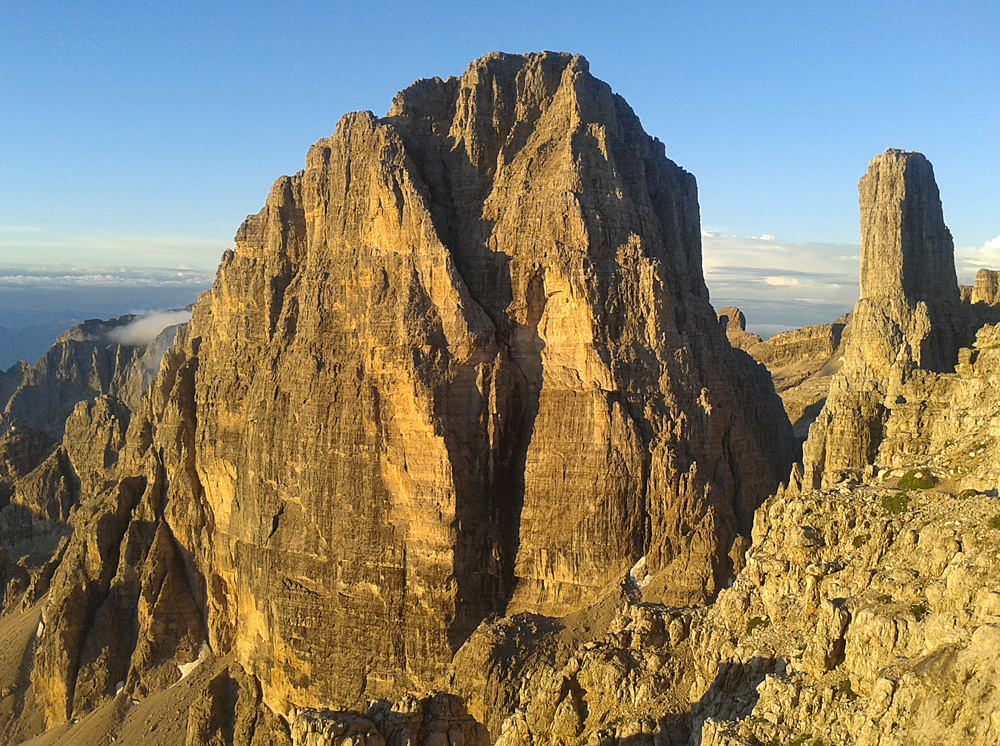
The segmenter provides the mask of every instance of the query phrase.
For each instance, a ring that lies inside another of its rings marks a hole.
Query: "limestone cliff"
[[[63,333],[52,348],[32,366],[20,363],[5,374],[7,392],[0,403],[3,418],[8,421],[16,419],[56,440],[61,438],[65,420],[78,402],[92,399],[100,395],[124,389],[125,382],[136,359],[142,355],[143,350],[140,346],[104,342],[107,331],[129,324],[136,317],[129,315],[103,322],[95,320],[84,322]]]
[[[313,734],[312,724],[294,719],[302,706],[325,710],[426,689],[444,676],[455,652],[487,617],[524,611],[555,615],[582,610],[619,585],[631,567],[643,567],[643,593],[649,601],[704,604],[734,576],[756,508],[787,472],[792,451],[789,427],[765,371],[726,343],[702,279],[698,207],[694,179],[666,157],[624,101],[591,75],[580,56],[545,54],[484,56],[457,79],[419,81],[397,96],[387,117],[351,113],[308,151],[305,171],[276,181],[261,212],[247,219],[189,322],[163,357],[155,382],[136,351],[114,398],[92,396],[72,409],[60,448],[76,479],[67,535],[44,573],[35,572],[18,606],[27,613],[44,596],[29,689],[47,728],[99,711],[120,697],[141,700],[180,679],[179,664],[232,657],[250,677],[206,698],[233,723],[238,702],[259,683],[261,702]],[[430,720],[464,723],[460,710],[428,701]]]
[[[387,117],[351,113],[309,151],[305,171],[276,182],[261,213],[247,219],[173,357],[179,376],[165,407],[178,411],[180,431],[160,424],[154,437],[168,468],[167,521],[203,579],[211,645],[236,650],[275,708],[345,704],[428,684],[443,673],[454,651],[487,615],[526,610],[558,615],[588,605],[644,556],[651,598],[687,603],[710,600],[731,572],[728,550],[789,461],[790,437],[765,373],[728,346],[709,306],[702,271],[694,178],[668,160],[623,100],[590,74],[582,57],[492,54],[473,63],[461,78],[419,81],[397,96]]]
[[[815,487],[872,465],[883,436],[889,404],[895,399],[899,386],[917,370],[944,372],[954,368],[958,349],[968,336],[955,273],[953,241],[943,219],[941,204],[931,165],[922,154],[891,149],[873,159],[858,185],[861,216],[861,249],[860,296],[854,310],[851,340],[845,350],[843,368],[832,382],[828,402],[811,430],[803,452],[806,485]]]
[[[588,75],[579,57],[490,55],[457,80],[420,82],[399,97],[388,119],[354,114],[310,151],[305,172],[277,181],[263,210],[246,221],[216,280],[157,367],[166,340],[137,351],[107,392],[96,386],[64,415],[56,439],[13,419],[0,429],[0,583],[0,742],[77,746],[111,742],[198,746],[486,746],[689,746],[969,744],[997,742],[1000,512],[997,506],[1000,325],[982,325],[972,346],[959,347],[988,304],[908,304],[934,278],[886,263],[888,290],[871,287],[859,338],[837,322],[749,345],[779,381],[818,382],[841,352],[846,359],[817,432],[848,449],[847,406],[889,382],[872,459],[837,486],[780,489],[753,514],[752,541],[733,534],[774,481],[789,432],[762,366],[729,345],[697,276],[690,179],[655,150],[625,106]],[[571,179],[621,190],[620,205],[602,192],[548,189]],[[503,130],[511,104],[530,131]],[[596,120],[606,133],[600,159],[590,148]],[[955,371],[936,369],[954,343]],[[870,349],[883,353],[867,370],[858,366]],[[78,376],[45,379],[73,391]],[[491,150],[492,136],[517,147]],[[905,250],[904,266],[927,257]],[[878,345],[871,329],[894,331]],[[533,189],[514,164],[537,176]]]
[[[128,660],[121,652],[131,644],[131,617],[136,616],[135,600],[113,591],[122,535],[144,480],[119,479],[119,461],[132,420],[130,407],[145,396],[150,368],[158,370],[161,351],[172,342],[177,328],[165,329],[152,345],[118,342],[111,333],[132,324],[132,316],[103,322],[89,321],[68,330],[34,366],[16,366],[6,375],[18,378],[8,391],[0,432],[0,527],[3,634],[19,633],[24,620],[33,618],[38,632],[17,654],[26,656],[12,672],[0,665],[1,688],[17,695],[0,697],[0,738],[15,744],[34,728],[62,722],[73,712],[85,712],[93,708],[128,671]],[[124,566],[134,577],[136,557],[125,554]]]
[[[996,305],[1000,300],[1000,272],[983,268],[979,270],[976,275],[974,281],[970,294],[970,302],[975,303],[982,302],[991,305]]]
[[[829,324],[812,325],[776,334],[763,342],[759,336],[745,331],[745,316],[736,307],[727,307],[718,312],[720,319],[727,318],[726,334],[732,345],[747,352],[758,362],[765,366],[770,374],[776,391],[781,399],[797,440],[804,442],[812,425],[825,403],[832,377],[841,370],[845,348],[850,336],[850,312]]]
[[[718,311],[719,322],[724,325],[727,337],[731,345],[748,352],[753,346],[762,341],[760,336],[746,331],[746,318],[741,310],[730,305]]]

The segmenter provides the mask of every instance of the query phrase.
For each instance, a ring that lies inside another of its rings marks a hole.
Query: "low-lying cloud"
[[[152,343],[163,330],[170,326],[188,322],[191,317],[191,310],[173,310],[158,312],[138,317],[130,323],[113,329],[106,334],[109,341],[125,345],[138,346],[146,346]]]

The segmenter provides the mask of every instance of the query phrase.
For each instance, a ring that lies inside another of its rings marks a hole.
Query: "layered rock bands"
[[[303,707],[342,707],[427,687],[443,675],[456,650],[486,618],[523,611],[557,616],[587,607],[639,565],[646,599],[679,604],[706,603],[731,578],[755,510],[788,472],[792,434],[765,369],[729,345],[709,303],[703,275],[695,178],[666,158],[663,145],[646,135],[628,104],[592,76],[581,56],[546,54],[484,56],[460,78],[420,80],[397,96],[387,117],[353,113],[309,150],[304,171],[275,181],[263,210],[245,220],[215,279],[134,409],[118,459],[83,487],[77,524],[54,573],[32,676],[51,726],[116,693],[116,682],[138,697],[171,682],[177,660],[194,660],[203,643],[259,680],[263,701],[281,715]]]
[[[681,604],[708,601],[731,573],[728,551],[789,462],[789,436],[764,370],[730,349],[714,318],[702,276],[695,179],[668,160],[623,100],[590,74],[583,58],[557,54],[494,55],[479,60],[459,79],[419,81],[398,95],[383,120],[366,112],[345,116],[333,135],[310,148],[305,171],[276,182],[262,211],[244,223],[208,297],[198,304],[177,361],[191,370],[191,389],[170,392],[177,409],[191,412],[187,467],[191,493],[168,496],[204,518],[191,522],[180,508],[170,526],[204,577],[211,642],[236,648],[276,708],[350,701],[427,683],[440,674],[457,648],[486,616],[526,610],[557,615],[584,607],[644,556],[651,576],[650,594]]]

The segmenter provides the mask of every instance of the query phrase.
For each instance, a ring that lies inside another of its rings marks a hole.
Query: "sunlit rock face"
[[[959,348],[968,335],[955,272],[953,241],[943,219],[942,205],[931,165],[922,154],[891,149],[874,158],[858,185],[861,216],[861,243],[860,296],[853,314],[851,338],[845,352],[843,369],[833,382],[825,408],[811,430],[803,452],[806,485],[815,487],[872,464],[883,438],[887,415],[901,385],[917,370],[943,372],[954,369]]]
[[[729,344],[711,308],[703,276],[695,178],[667,159],[624,101],[591,75],[581,56],[544,54],[484,56],[459,78],[420,80],[397,96],[387,117],[353,113],[308,151],[305,171],[275,181],[262,211],[246,220],[189,322],[163,356],[157,377],[121,387],[136,394],[120,418],[110,405],[88,405],[73,415],[66,448],[81,479],[81,507],[53,578],[33,675],[48,725],[59,724],[116,695],[119,680],[128,695],[145,696],[173,683],[206,643],[214,655],[232,655],[260,685],[263,701],[277,712],[338,708],[428,688],[440,680],[457,650],[486,619],[526,611],[558,616],[586,607],[640,566],[644,598],[676,604],[706,603],[729,581],[756,508],[788,472],[792,450],[791,432],[766,370]]]
[[[453,652],[488,614],[527,610],[559,615],[588,604],[646,555],[650,596],[683,604],[711,599],[731,571],[727,552],[790,462],[790,432],[764,370],[729,346],[712,310],[702,275],[695,179],[667,159],[623,100],[590,74],[582,57],[546,54],[484,56],[457,79],[419,81],[397,96],[387,118],[351,113],[309,151],[305,170],[275,182],[264,209],[243,224],[209,294],[196,308],[176,365],[191,378],[171,393],[181,430],[159,429],[165,462],[185,475],[166,505],[172,530],[203,575],[212,642],[235,648],[276,707],[344,703],[427,684],[442,672]]]

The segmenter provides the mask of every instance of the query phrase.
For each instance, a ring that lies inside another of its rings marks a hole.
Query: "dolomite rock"
[[[890,149],[873,159],[859,184],[862,248],[861,252],[860,295],[853,316],[851,339],[845,350],[843,368],[831,384],[829,397],[803,448],[804,485],[815,488],[872,465],[884,434],[887,405],[895,399],[899,387],[917,370],[945,372],[954,367],[958,350],[966,334],[954,266],[953,241],[944,223],[940,199],[930,163],[921,154]]]
[[[30,508],[31,568],[9,555],[4,565],[18,608],[41,616],[18,710],[26,728],[93,723],[130,701],[143,708],[190,690],[180,671],[208,650],[236,666],[202,681],[165,743],[238,743],[240,722],[270,723],[252,742],[288,742],[273,718],[399,696],[452,677],[460,694],[482,685],[482,670],[451,667],[456,650],[504,617],[552,628],[548,614],[591,620],[632,652],[588,655],[579,676],[564,672],[569,694],[518,716],[537,731],[550,715],[563,735],[611,722],[623,697],[663,691],[656,676],[680,677],[682,660],[664,663],[662,645],[683,646],[697,612],[669,610],[659,604],[703,604],[715,596],[741,566],[754,511],[788,470],[791,433],[765,370],[729,345],[709,303],[702,273],[695,179],[668,160],[622,99],[590,75],[583,58],[546,53],[486,56],[458,79],[419,81],[397,96],[387,117],[352,113],[308,152],[305,171],[276,181],[262,210],[243,224],[215,279],[170,348],[102,349],[87,331],[60,341],[41,374],[23,366],[2,381],[8,416],[22,412],[59,444],[29,473],[15,478],[10,507]],[[475,695],[469,711],[453,693],[342,714],[375,743],[482,744],[484,720],[504,725],[519,683],[511,675]],[[653,739],[662,724],[637,711],[617,730],[624,738]],[[630,655],[645,661],[648,641],[650,674],[631,674]],[[39,485],[34,503],[17,495],[28,482]],[[563,679],[543,673],[533,683],[559,688]],[[604,608],[625,591],[628,609]],[[527,670],[535,661],[518,660],[506,671]],[[308,717],[322,731],[331,718]]]
[[[182,634],[189,647],[204,639],[203,623],[190,592],[178,593],[175,588],[186,585],[184,571],[169,537],[157,537],[155,509],[141,499],[148,483],[162,493],[154,475],[121,473],[119,459],[129,443],[138,454],[150,447],[145,417],[134,420],[128,402],[137,407],[145,395],[149,367],[158,367],[163,345],[173,340],[173,332],[161,334],[160,347],[123,345],[108,338],[108,332],[132,322],[131,316],[105,322],[89,321],[68,330],[33,368],[21,367],[22,375],[7,400],[4,418],[4,505],[0,511],[0,536],[11,565],[4,579],[4,612],[17,613],[46,599],[31,667],[22,673],[32,696],[22,707],[38,707],[39,721],[51,727],[91,710],[114,693],[117,682],[128,678],[133,652],[141,674],[130,683],[129,692],[141,691],[165,651],[185,653],[172,636],[172,619],[183,618],[188,626]],[[151,624],[141,590],[156,597],[163,612]],[[143,563],[160,561],[166,555],[166,572],[144,578]],[[58,432],[59,441],[53,443],[48,434]],[[20,411],[26,419],[8,419]]]
[[[934,373],[921,371],[910,377],[887,408],[884,436],[876,457],[877,464],[883,469],[892,469],[897,476],[908,469],[923,468],[937,480],[948,483],[958,492],[964,489],[991,490],[1000,484],[1000,447],[996,435],[1000,426],[1000,401],[993,382],[1000,373],[1000,325],[988,325],[979,330],[973,347],[960,349],[954,373]]]
[[[711,598],[732,573],[728,551],[790,462],[790,434],[764,371],[725,343],[702,280],[697,202],[693,178],[663,156],[663,146],[646,135],[626,103],[590,75],[583,58],[547,53],[536,55],[488,55],[457,79],[419,81],[398,95],[384,120],[366,112],[344,116],[334,134],[311,147],[304,172],[276,181],[262,212],[247,219],[178,344],[167,354],[153,395],[153,452],[163,454],[166,522],[191,568],[193,593],[205,604],[212,648],[231,650],[261,682],[265,700],[273,708],[344,706],[427,686],[444,673],[454,652],[487,615],[523,611],[560,614],[587,607],[643,555],[652,580],[642,590],[649,598],[699,604]]]
[[[371,703],[364,714],[358,712],[305,709],[296,713],[291,725],[292,746],[490,746],[489,734],[485,727],[470,717],[460,699],[456,696],[438,692],[434,692],[421,698],[408,694],[395,703],[379,700]]]
[[[972,303],[982,302],[991,305],[996,305],[1000,300],[1000,271],[985,269],[978,270],[970,294],[970,299]]]
[[[723,307],[718,313],[719,320],[725,327],[725,332],[730,343],[734,347],[749,352],[752,347],[761,342],[760,336],[746,331],[746,318],[742,311],[735,307]]]
[[[737,323],[729,322],[727,335],[731,344],[745,350],[757,361],[767,367],[798,441],[805,440],[812,423],[825,403],[832,377],[841,369],[846,345],[850,337],[850,313],[829,324],[812,325],[776,334],[763,342],[757,335],[746,334],[744,316],[738,309],[730,307],[719,312],[720,318],[738,319]]]
[[[997,514],[996,499],[980,495],[959,499],[941,491],[913,492],[902,510],[891,487],[868,486],[855,490],[825,491],[772,499],[759,510],[749,564],[733,588],[724,592],[697,633],[711,650],[727,635],[741,638],[733,654],[738,661],[753,656],[783,660],[777,671],[758,677],[752,716],[739,721],[714,716],[701,727],[702,743],[749,744],[763,741],[845,743],[871,745],[996,743],[1000,724],[994,716],[1000,695],[995,685],[996,651],[988,647],[997,636],[996,582],[991,580],[1000,533],[990,519]],[[821,541],[804,550],[795,538],[806,520]]]
[[[455,658],[452,682],[463,693],[473,715],[482,710],[496,744],[610,744],[617,746],[678,744],[847,743],[865,746],[994,743],[999,735],[996,642],[1000,628],[1000,592],[995,581],[1000,545],[997,499],[980,494],[960,497],[938,490],[912,493],[901,509],[897,490],[885,483],[770,498],[758,512],[745,571],[706,609],[682,609],[639,602],[627,593],[609,596],[589,611],[556,621],[522,615],[481,627]]]
[[[64,423],[78,402],[92,400],[98,396],[123,390],[134,365],[144,352],[142,347],[105,342],[104,336],[108,330],[130,323],[135,317],[124,316],[104,322],[94,320],[82,323],[60,335],[55,345],[32,366],[23,364],[8,371],[4,388],[9,391],[0,401],[0,410],[5,420],[19,419],[29,426],[44,433],[54,440],[62,439]]]

